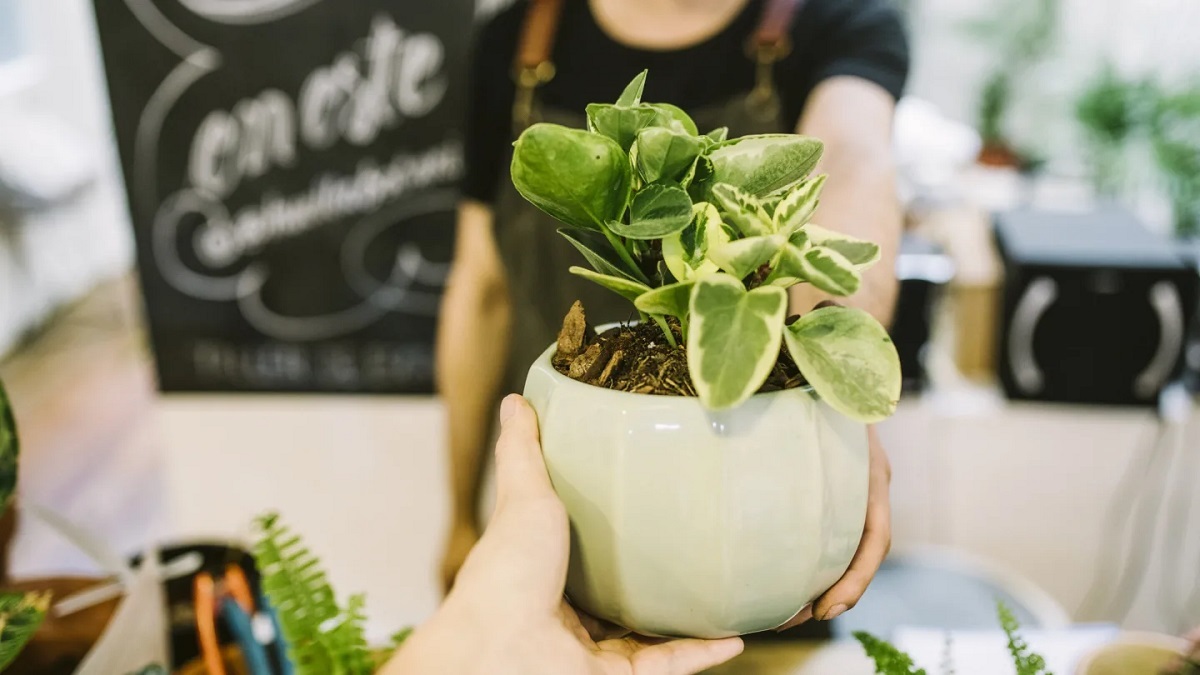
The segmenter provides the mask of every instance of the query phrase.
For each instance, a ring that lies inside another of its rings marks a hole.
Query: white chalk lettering
[[[218,110],[208,113],[194,135],[188,162],[188,180],[192,186],[223,199],[233,193],[244,181],[264,176],[274,168],[291,166],[296,158],[298,143],[313,151],[327,150],[342,141],[361,148],[375,142],[381,133],[407,120],[430,115],[444,99],[448,88],[444,45],[437,36],[427,33],[405,33],[385,14],[375,18],[360,51],[350,50],[339,54],[330,64],[316,69],[303,81],[296,101],[280,90],[270,89],[236,103],[230,111]]]

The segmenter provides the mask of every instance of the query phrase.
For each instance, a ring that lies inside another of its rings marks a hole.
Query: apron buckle
[[[534,103],[534,94],[537,88],[551,81],[556,76],[556,67],[551,61],[545,60],[532,67],[526,66],[518,68],[514,75],[517,86],[514,100],[513,113],[514,128],[518,132],[529,126],[532,119]]]

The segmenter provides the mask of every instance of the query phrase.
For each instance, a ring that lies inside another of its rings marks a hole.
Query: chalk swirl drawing
[[[181,214],[198,214],[217,229],[233,229],[231,215],[218,197],[201,189],[182,190],[162,200],[158,183],[159,138],[169,114],[191,86],[223,67],[224,60],[220,50],[199,41],[176,26],[149,0],[124,0],[130,12],[155,39],[182,59],[152,94],[139,119],[134,143],[133,176],[134,209],[141,214],[154,213],[152,244],[154,260],[167,283],[182,293],[201,300],[235,302],[247,323],[266,336],[287,341],[313,341],[338,337],[360,331],[393,312],[419,316],[436,316],[440,293],[424,289],[443,287],[450,265],[427,260],[416,243],[401,245],[387,279],[379,281],[366,269],[365,260],[370,242],[387,228],[409,219],[453,210],[457,200],[456,192],[442,188],[414,198],[394,199],[363,208],[336,255],[349,287],[363,298],[358,305],[323,315],[294,317],[271,311],[261,295],[272,274],[262,261],[252,261],[241,270],[221,276],[201,273],[187,266],[178,255]],[[178,0],[184,8],[207,20],[230,25],[254,25],[285,18],[317,4],[323,0]],[[458,165],[441,164],[444,173],[433,176],[448,178],[461,169],[461,158]],[[401,197],[408,189],[427,187],[408,182],[390,194]]]

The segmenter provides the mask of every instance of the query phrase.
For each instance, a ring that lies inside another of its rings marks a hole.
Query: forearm
[[[459,209],[455,259],[440,312],[437,339],[437,384],[446,407],[452,496],[452,516],[456,524],[476,525],[477,504],[490,436],[508,356],[511,313],[506,277],[493,239],[491,211],[485,204],[467,201]]]
[[[868,83],[850,78],[836,78],[817,87],[800,125],[799,132],[825,141],[825,152],[816,172],[829,175],[814,222],[826,228],[878,244],[881,249],[880,261],[864,272],[862,285],[856,294],[839,302],[864,309],[885,325],[890,324],[899,287],[895,274],[895,263],[902,231],[902,213],[897,193],[891,149],[891,119],[894,107],[888,94]],[[832,298],[803,283],[792,288],[792,312],[809,311],[816,303]]]
[[[452,494],[452,517],[458,522],[475,524],[484,464],[508,354],[511,312],[505,289],[470,278],[452,279],[448,287],[438,330],[437,358],[438,386],[446,407]],[[472,273],[465,270],[464,278]]]
[[[902,217],[895,191],[894,173],[890,166],[878,166],[879,162],[867,157],[856,158],[844,156],[824,163],[819,170],[830,175],[814,222],[845,234],[877,243],[881,249],[880,261],[864,272],[862,285],[857,293],[838,302],[864,309],[885,325],[890,325],[899,287],[895,272],[895,263],[902,226]],[[806,284],[793,287],[792,310],[802,312],[831,297]]]

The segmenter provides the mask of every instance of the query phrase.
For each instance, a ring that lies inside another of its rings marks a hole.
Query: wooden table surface
[[[819,642],[798,641],[794,642],[750,642],[743,654],[729,663],[707,671],[704,675],[872,675],[874,668],[856,642]]]

